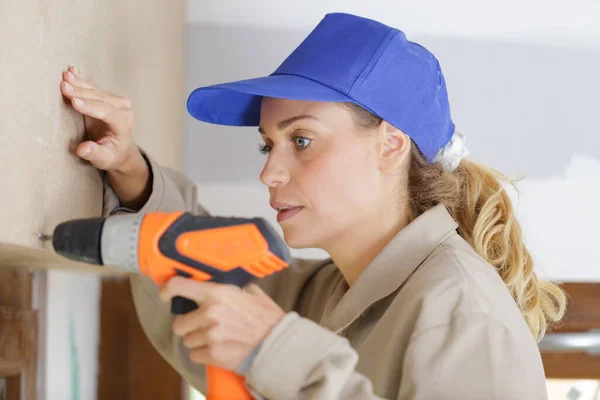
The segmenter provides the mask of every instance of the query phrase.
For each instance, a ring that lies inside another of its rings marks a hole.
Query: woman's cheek
[[[305,166],[302,184],[302,191],[309,200],[313,208],[322,218],[333,219],[339,213],[347,212],[345,207],[350,199],[349,195],[354,196],[358,185],[356,177],[352,177],[352,171],[343,157],[338,157],[326,156],[314,160]]]

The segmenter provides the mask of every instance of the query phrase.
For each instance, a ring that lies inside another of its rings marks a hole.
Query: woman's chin
[[[289,247],[293,249],[301,249],[306,248],[311,246],[307,246],[301,241],[293,240],[289,239],[284,236],[284,239],[285,241],[288,246]]]
[[[284,229],[283,232],[284,239],[288,247],[295,249],[313,248],[316,247],[314,242],[310,238],[302,237],[294,232],[289,232]]]

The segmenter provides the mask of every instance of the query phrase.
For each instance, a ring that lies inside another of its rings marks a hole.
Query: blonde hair
[[[481,257],[494,266],[508,288],[535,338],[540,341],[548,329],[563,318],[566,302],[564,291],[556,283],[540,281],[534,272],[533,260],[523,241],[521,228],[515,216],[511,201],[503,184],[514,185],[514,181],[496,171],[466,159],[462,160],[454,173],[444,172],[440,164],[429,164],[416,145],[412,143],[408,174],[408,195],[411,207],[411,220],[440,203],[444,205],[459,225],[458,232],[473,248]],[[352,112],[357,123],[362,127],[367,129],[376,127],[381,123],[382,119],[357,105],[350,103],[342,103]]]

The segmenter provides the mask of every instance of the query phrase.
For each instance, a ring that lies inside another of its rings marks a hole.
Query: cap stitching
[[[400,123],[404,124],[403,123],[410,110],[411,110],[414,105],[421,97],[426,90],[426,86],[422,85],[420,89],[414,96],[411,101],[404,109],[401,116],[399,118]],[[424,62],[423,60],[419,58],[420,62]],[[406,133],[410,135],[408,132],[404,132]]]
[[[351,86],[348,92],[349,94],[353,94],[355,87],[360,79],[361,83],[370,73],[373,69],[384,52],[380,51],[392,38],[394,36],[400,33],[400,31],[396,29],[391,29],[382,39],[375,50],[371,57],[361,72],[357,77]]]

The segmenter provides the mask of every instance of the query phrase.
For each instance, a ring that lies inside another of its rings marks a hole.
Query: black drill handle
[[[171,306],[171,313],[175,315],[179,315],[186,314],[198,308],[198,305],[193,301],[189,299],[179,296],[177,296],[172,299]]]
[[[175,315],[179,315],[186,314],[198,308],[198,305],[193,301],[189,299],[179,296],[175,296],[171,302],[171,313]],[[189,278],[191,275],[183,271],[176,269],[177,275]]]
[[[175,315],[179,315],[186,314],[197,309],[198,305],[193,301],[189,299],[180,296],[176,296],[172,299],[171,306],[171,313]],[[229,275],[223,275],[228,279],[224,281],[220,282],[216,280],[211,281],[219,283],[233,284],[243,288],[250,280],[250,277],[246,274],[242,274],[238,276],[238,274],[233,273]],[[176,269],[177,274],[184,277],[188,278],[192,276],[191,275],[183,271]]]
[[[171,302],[171,313],[175,315],[179,315],[186,314],[198,308],[198,305],[193,301],[189,299],[179,296],[175,296]],[[234,284],[240,287],[244,287],[248,281],[242,277],[241,279],[233,280],[230,282],[218,282],[221,283],[225,283]],[[179,276],[190,277],[190,275],[180,270],[176,270]],[[235,278],[235,275],[232,277]]]

